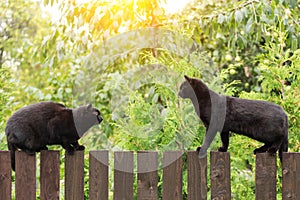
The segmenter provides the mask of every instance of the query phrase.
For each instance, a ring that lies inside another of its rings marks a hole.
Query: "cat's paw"
[[[65,149],[66,151],[69,155],[73,155],[74,153],[74,148],[70,147]]]
[[[222,146],[223,147],[219,147],[218,150],[220,152],[227,152],[227,148],[226,148]]]
[[[31,156],[35,155],[36,151],[35,150],[27,149],[22,149],[22,151],[23,151],[29,155]]]
[[[74,149],[80,151],[81,151],[85,150],[85,146],[81,145],[78,146]]]
[[[201,147],[197,147],[196,152],[197,150],[198,157],[201,159],[205,157],[206,157],[207,153],[205,150],[201,149]]]
[[[74,155],[74,150],[66,150],[66,152],[70,155]]]
[[[46,146],[42,147],[41,147],[38,152],[40,152],[44,150],[48,150],[48,147]]]
[[[280,147],[272,146],[266,151],[272,155],[275,155],[279,148]]]
[[[264,153],[268,150],[262,148],[258,148],[253,151],[254,155],[256,155],[258,153]]]
[[[254,156],[255,155],[259,152],[258,151],[256,148],[253,152]]]

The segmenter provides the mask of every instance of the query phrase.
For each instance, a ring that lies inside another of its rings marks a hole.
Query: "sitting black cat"
[[[241,99],[217,94],[211,90],[200,80],[185,76],[186,81],[181,84],[179,93],[178,95],[183,98],[187,98],[191,99],[197,114],[206,127],[206,133],[203,144],[202,146],[197,148],[199,152],[199,157],[205,156],[207,150],[218,131],[220,132],[221,136],[222,146],[218,150],[225,153],[228,149],[229,141],[229,132],[231,131],[238,134],[244,135],[256,140],[265,143],[262,147],[254,150],[254,154],[263,152],[276,153],[279,149],[279,156],[282,160],[282,152],[288,152],[288,119],[286,114],[282,108],[275,104],[265,101]]]
[[[22,108],[15,112],[9,119],[6,126],[5,131],[7,137],[8,147],[11,152],[12,169],[15,170],[15,152],[18,148],[29,154],[33,154],[42,150],[47,150],[47,145],[52,145],[56,144],[61,145],[68,153],[72,154],[74,150],[84,150],[84,146],[78,144],[78,140],[86,131],[94,125],[101,123],[102,119],[99,110],[93,108],[91,104],[74,109],[67,109],[64,105],[52,102],[42,102],[34,104]]]

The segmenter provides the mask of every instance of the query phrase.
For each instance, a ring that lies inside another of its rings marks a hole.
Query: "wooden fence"
[[[114,168],[113,172],[114,178],[114,189],[113,200],[130,200],[134,198],[134,182],[136,174],[137,176],[137,199],[150,200],[158,199],[158,171],[159,165],[158,152],[136,152],[137,169],[135,174],[134,170],[134,157],[135,153],[126,151],[114,152]],[[161,165],[162,167],[162,200],[175,200],[182,199],[182,189],[183,151],[168,151],[163,153]],[[89,152],[89,199],[92,200],[96,199],[107,200],[109,195],[109,152],[105,150],[103,151],[93,151]],[[227,200],[231,199],[230,166],[230,153],[211,152],[210,161],[210,184],[211,199],[217,200],[222,199]],[[40,171],[40,199],[59,199],[60,191],[60,155],[59,151],[42,151],[40,159],[41,160]],[[16,152],[15,193],[16,199],[32,200],[36,199],[36,156],[29,156],[23,152]],[[276,157],[265,153],[256,155],[256,199],[263,200],[271,200],[276,199]],[[84,200],[84,151],[79,151],[72,155],[65,155],[65,167],[64,194],[66,200]],[[207,199],[207,158],[199,159],[194,151],[190,151],[185,154],[187,162],[188,186],[188,200],[198,200]],[[291,199],[295,200],[300,199],[300,153],[284,153],[283,157],[282,184],[282,195],[284,200]],[[12,198],[12,184],[9,151],[0,151],[0,200],[8,200]]]

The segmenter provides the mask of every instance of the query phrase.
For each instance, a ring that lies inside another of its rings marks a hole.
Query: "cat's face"
[[[89,104],[85,106],[87,107],[86,108],[84,112],[84,116],[87,118],[96,120],[95,121],[95,124],[100,124],[103,120],[103,119],[101,115],[99,110],[91,106],[93,105]]]
[[[195,96],[195,93],[193,89],[191,84],[192,80],[189,77],[185,76],[185,78],[186,80],[181,84],[179,93],[177,94],[182,98],[191,98],[194,94]]]
[[[103,119],[101,115],[99,110],[95,108],[90,104],[84,106],[82,106],[74,110],[78,111],[76,113],[76,118],[75,120],[77,124],[81,124],[82,123],[88,125],[86,124],[92,125],[96,125],[101,123]]]
[[[78,108],[74,109],[72,109],[75,126],[76,129],[79,136],[80,137],[82,137],[85,132],[93,126],[96,125],[100,124],[102,121],[103,120],[100,114],[100,111],[92,106],[91,104],[87,104],[89,105],[82,106]]]

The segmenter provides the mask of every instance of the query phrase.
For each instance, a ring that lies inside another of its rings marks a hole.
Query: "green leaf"
[[[235,16],[235,21],[239,23],[243,20],[243,14],[240,10],[236,10],[238,11],[235,11],[234,18]]]
[[[43,4],[44,2],[44,5],[48,5],[49,4],[49,0],[44,0]]]
[[[226,17],[222,14],[219,14],[218,17],[217,23],[222,24],[224,22],[225,18]]]
[[[245,33],[248,34],[251,30],[253,22],[253,18],[251,17],[250,17],[247,22],[245,26]]]

